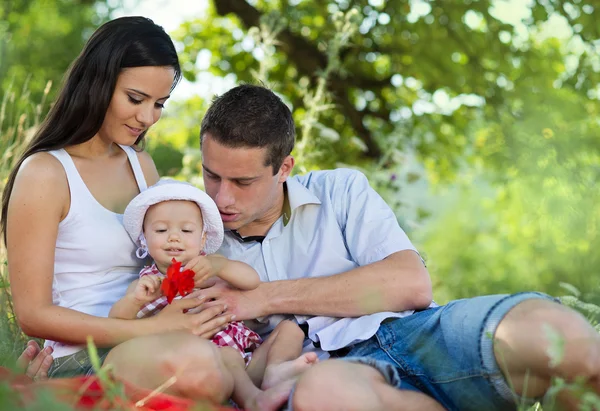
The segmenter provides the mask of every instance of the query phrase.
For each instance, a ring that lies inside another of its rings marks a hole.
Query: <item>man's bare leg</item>
[[[417,411],[425,410],[432,411],[443,411],[444,409],[438,402],[425,394],[413,391],[396,389],[388,384],[381,373],[371,366],[339,360],[326,360],[312,367],[299,377],[292,399],[292,407],[294,411]]]
[[[596,393],[600,393],[600,335],[585,319],[582,315],[571,309],[551,301],[535,299],[520,303],[510,310],[500,323],[494,337],[494,350],[497,361],[511,387],[519,394],[528,397],[542,397],[549,387],[553,376],[561,377],[571,382],[577,377],[583,377]],[[562,357],[558,363],[551,365],[550,348],[552,343],[548,333],[556,335],[564,344]],[[578,400],[565,391],[559,398],[563,403],[565,409],[574,410],[578,409]]]

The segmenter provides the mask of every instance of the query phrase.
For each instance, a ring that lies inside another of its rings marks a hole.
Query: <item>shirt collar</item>
[[[296,179],[292,177],[288,177],[286,181],[289,202],[292,213],[293,213],[295,209],[301,206],[309,204],[316,204],[320,205],[321,201],[315,195]]]

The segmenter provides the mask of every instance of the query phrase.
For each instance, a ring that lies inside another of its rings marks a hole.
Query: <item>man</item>
[[[360,172],[349,170],[320,171],[289,178],[295,162],[290,154],[294,146],[295,126],[289,109],[273,92],[260,86],[242,85],[217,98],[206,113],[200,128],[205,191],[215,200],[226,228],[225,240],[220,252],[229,258],[244,261],[256,269],[264,282],[253,291],[237,291],[221,283],[205,290],[205,297],[223,304],[242,321],[257,318],[261,334],[267,334],[282,318],[292,318],[302,325],[313,349],[337,359],[319,363],[301,375],[288,405],[295,410],[416,410],[444,408],[454,410],[513,410],[522,399],[543,397],[554,375],[572,380],[577,376],[585,377],[596,391],[600,390],[600,337],[582,316],[540,293],[476,297],[439,307],[433,303],[430,276],[416,250],[398,224],[393,213]],[[556,365],[550,361],[547,329],[564,339],[562,361]],[[577,399],[565,392],[560,398],[566,406],[576,409]]]

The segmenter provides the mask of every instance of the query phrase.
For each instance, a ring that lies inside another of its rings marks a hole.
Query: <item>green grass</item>
[[[0,366],[11,367],[20,353],[23,349],[26,341],[24,336],[20,331],[15,321],[13,309],[9,291],[8,282],[6,279],[6,264],[4,258],[0,270],[0,305],[2,308],[0,318]]]
[[[6,92],[0,105],[0,154],[0,197],[10,172],[14,166],[19,153],[24,149],[27,141],[31,136],[35,126],[39,123],[44,101],[37,105],[32,105],[27,102],[28,93],[22,91],[20,95],[15,92],[11,86]],[[6,251],[3,240],[0,245],[0,308],[0,362],[0,366],[10,366],[14,364],[16,359],[24,347],[26,339],[15,322],[14,311],[10,294],[7,267]],[[17,112],[13,107],[24,106],[31,108],[24,112]],[[44,100],[48,93],[50,85],[45,89]]]

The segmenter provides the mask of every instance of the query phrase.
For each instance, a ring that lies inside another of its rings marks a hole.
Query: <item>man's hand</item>
[[[232,314],[236,316],[236,320],[246,320],[255,319],[270,314],[267,310],[267,306],[268,302],[264,290],[268,283],[262,283],[255,289],[243,291],[233,288],[226,282],[222,280],[217,280],[214,285],[201,290],[200,295],[204,298],[206,307],[210,307],[216,305],[227,306],[227,314]]]
[[[48,371],[52,364],[53,360],[51,347],[47,347],[42,350],[36,341],[30,340],[27,344],[26,348],[17,360],[17,368],[25,372],[26,375],[34,380],[44,380],[48,378]]]

